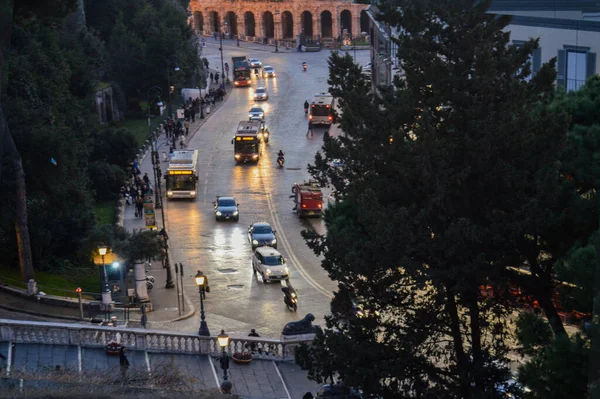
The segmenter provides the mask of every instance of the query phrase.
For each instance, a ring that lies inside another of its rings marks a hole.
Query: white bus
[[[310,106],[310,111],[309,118],[313,125],[331,125],[333,121],[333,115],[334,99],[332,95],[328,93],[317,93],[313,98],[312,102]]]
[[[198,150],[178,150],[174,152],[169,164],[166,175],[167,199],[180,198],[196,198],[197,192],[197,183],[198,179],[197,170],[197,166]]]

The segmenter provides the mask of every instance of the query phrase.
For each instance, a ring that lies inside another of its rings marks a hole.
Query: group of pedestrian
[[[209,75],[209,77],[211,81],[211,83],[213,82],[218,84],[219,83],[219,79],[223,77],[217,71],[214,75],[212,72]]]
[[[131,171],[131,180],[120,188],[120,194],[125,201],[126,205],[135,205],[135,216],[138,218],[143,218],[144,210],[143,211],[144,201],[143,196],[147,191],[151,189],[151,185],[150,178],[146,172],[142,177],[137,161],[135,160],[130,163]]]

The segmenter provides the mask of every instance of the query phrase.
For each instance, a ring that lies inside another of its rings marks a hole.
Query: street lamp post
[[[104,292],[110,291],[109,289],[107,272],[105,262],[105,256],[107,252],[108,248],[104,245],[100,245],[98,248],[98,251],[101,257],[102,261],[104,280]]]
[[[277,31],[277,21],[278,20],[274,19],[274,29],[275,47],[275,52],[279,52],[278,48]],[[279,11],[275,11],[274,15],[279,16],[280,14],[280,12]]]
[[[226,349],[229,343],[229,338],[227,334],[226,335],[223,329],[217,337],[218,345],[222,348],[222,353],[220,361],[220,365],[223,371],[223,381],[221,387],[222,393],[229,393],[232,387],[231,381],[228,381],[228,376],[227,372],[229,367],[229,357],[226,351]]]
[[[110,307],[112,302],[112,298],[111,291],[108,284],[108,277],[105,262],[105,256],[108,250],[107,245],[100,245],[98,248],[98,252],[101,257],[104,277],[104,285],[102,295],[102,307],[105,312],[105,316],[110,317]]]
[[[224,31],[220,32],[220,49],[219,47],[220,52],[221,62],[221,81],[225,82],[224,81],[224,75],[225,73],[223,55],[223,49],[222,44],[223,32]],[[226,33],[227,31],[227,26],[228,24],[226,20],[224,23],[224,29]]]
[[[160,107],[163,105],[160,99],[162,92],[161,87],[154,86],[147,90],[148,122],[148,139],[150,140],[151,150],[151,160],[153,168],[155,200],[155,208],[162,208],[160,189],[160,174],[158,171],[158,151],[156,148],[156,142],[157,138],[151,131],[151,113],[153,101],[157,98],[156,104]]]
[[[195,274],[195,279],[196,283],[199,288],[200,299],[201,309],[201,314],[200,312],[201,318],[200,327],[198,332],[200,336],[211,336],[205,319],[205,315],[203,302],[204,298],[206,292],[208,292],[207,287],[208,286],[207,278],[199,269],[196,275]]]
[[[170,70],[172,66],[175,72],[179,71],[180,69],[177,64],[177,59],[175,55],[171,55],[168,60],[167,63],[167,71],[168,93],[168,117],[172,116],[171,95],[175,88],[171,86],[170,79]]]

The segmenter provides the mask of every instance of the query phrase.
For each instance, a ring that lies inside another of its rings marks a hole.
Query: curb
[[[32,315],[40,317],[48,318],[52,318],[68,320],[82,322],[80,321],[85,321],[88,319],[83,319],[75,317],[69,316],[62,316],[42,313],[25,310],[20,309],[9,306],[4,305],[0,305],[0,309],[4,309],[12,312]]]

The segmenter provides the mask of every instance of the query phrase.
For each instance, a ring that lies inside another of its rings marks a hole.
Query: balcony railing
[[[567,91],[578,90],[585,84],[585,80],[570,79],[566,79],[566,89]]]
[[[78,345],[84,347],[102,347],[113,341],[120,343],[130,350],[171,353],[219,355],[221,350],[217,343],[217,337],[202,337],[192,333],[126,328],[81,325],[65,323],[54,323],[0,319],[0,341],[7,341],[17,343],[24,343],[58,345]],[[226,351],[231,354],[235,352],[252,351],[255,359],[283,360],[293,360],[295,348],[303,342],[309,342],[310,339],[283,341],[276,339],[272,339],[249,337],[230,337],[230,342]]]

